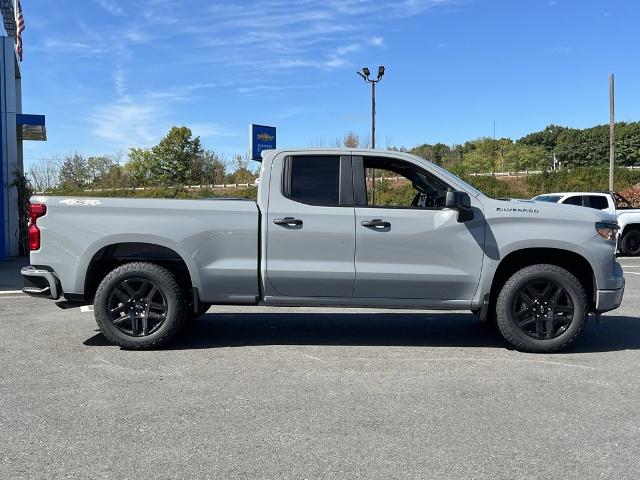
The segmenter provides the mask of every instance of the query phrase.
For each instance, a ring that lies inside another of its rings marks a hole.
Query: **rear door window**
[[[608,201],[606,197],[601,195],[596,196],[594,194],[593,196],[589,196],[587,197],[588,201],[588,206],[595,209],[604,210],[608,208]]]
[[[285,181],[284,195],[294,201],[310,205],[323,206],[339,206],[340,166],[340,156],[295,156],[290,158],[289,184]]]
[[[582,206],[583,204],[583,197],[579,195],[575,196],[573,196],[569,197],[562,202],[562,203],[571,205],[575,205]]]

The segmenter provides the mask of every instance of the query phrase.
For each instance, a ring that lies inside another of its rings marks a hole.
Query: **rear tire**
[[[572,343],[584,329],[588,312],[588,303],[585,289],[576,277],[563,268],[548,264],[539,264],[526,267],[512,275],[507,281],[499,294],[496,306],[497,322],[498,328],[505,339],[518,350],[529,352],[554,352],[562,350]]]
[[[640,256],[640,229],[632,229],[624,233],[620,243],[620,250],[623,255],[628,256]]]
[[[186,317],[186,305],[182,291],[171,272],[155,264],[140,262],[124,264],[113,270],[102,280],[96,292],[94,303],[94,314],[98,325],[105,338],[114,345],[129,349],[151,349],[165,344],[177,334]]]

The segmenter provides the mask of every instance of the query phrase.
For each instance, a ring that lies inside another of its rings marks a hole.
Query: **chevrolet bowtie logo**
[[[267,133],[261,133],[256,136],[257,139],[262,141],[265,142],[269,142],[273,140],[274,136]]]

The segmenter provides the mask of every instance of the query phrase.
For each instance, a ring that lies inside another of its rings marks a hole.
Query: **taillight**
[[[31,251],[39,250],[41,245],[41,239],[40,230],[37,225],[37,219],[45,215],[46,213],[46,205],[42,204],[30,204],[28,208],[29,217],[30,219],[28,231],[28,239],[30,252]]]
[[[619,229],[619,225],[615,222],[604,221],[606,222],[596,222],[595,227],[597,232],[600,236],[606,240],[615,241],[616,239],[616,235]]]

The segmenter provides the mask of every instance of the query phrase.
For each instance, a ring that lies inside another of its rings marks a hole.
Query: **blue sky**
[[[378,145],[405,146],[440,141],[449,144],[492,134],[495,119],[497,135],[515,138],[553,123],[581,128],[608,121],[608,72],[616,72],[618,120],[640,120],[639,3],[631,0],[262,0],[221,2],[198,0],[22,0],[25,19],[23,76],[23,111],[47,115],[48,142],[25,142],[25,165],[38,158],[59,156],[74,151],[89,154],[125,152],[132,146],[153,146],[172,125],[187,125],[202,138],[204,145],[227,156],[246,152],[248,123],[276,124],[279,146],[303,146],[321,143],[330,144],[350,130],[366,136],[370,127],[370,90],[354,72],[363,66],[385,65],[388,71],[378,89]]]

